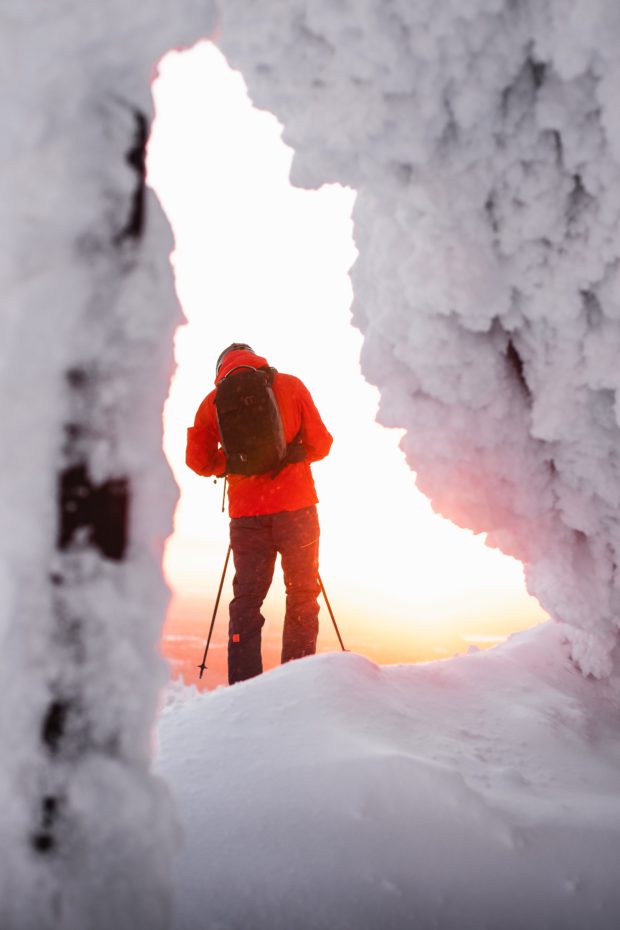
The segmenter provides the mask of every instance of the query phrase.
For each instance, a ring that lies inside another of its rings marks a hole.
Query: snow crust
[[[175,930],[228,928],[346,930],[398,930],[414,926],[478,930],[482,927],[616,930],[620,903],[616,864],[620,850],[620,692],[617,682],[586,680],[571,663],[558,625],[548,623],[493,650],[423,665],[380,667],[357,655],[330,654],[292,663],[242,685],[202,694],[190,689],[172,695],[159,723],[159,770],[171,784],[185,834],[176,867]]]
[[[149,772],[152,722],[165,669],[156,648],[167,597],[160,566],[163,539],[170,529],[175,490],[161,450],[161,412],[172,368],[172,335],[180,317],[167,258],[173,239],[154,197],[144,187],[144,149],[151,113],[150,79],[160,57],[173,45],[192,43],[210,31],[213,11],[208,1],[190,0],[171,6],[109,0],[105,4],[10,2],[3,7],[0,61],[7,95],[0,146],[3,219],[0,235],[0,277],[3,299],[0,347],[0,474],[0,677],[2,681],[0,793],[0,926],[5,930],[161,927],[167,923],[171,845],[175,827],[168,792]],[[112,518],[128,501],[128,521]]]
[[[619,426],[620,273],[619,269],[620,131],[617,103],[620,9],[614,0],[472,0],[437,4],[430,0],[315,0],[277,0],[258,6],[246,0],[229,0],[222,5],[219,43],[232,64],[242,70],[255,105],[273,111],[284,124],[284,140],[295,149],[292,182],[309,188],[336,181],[358,190],[354,219],[359,258],[354,270],[354,323],[364,332],[363,372],[381,390],[380,422],[407,430],[402,446],[421,486],[437,510],[462,526],[488,534],[488,543],[524,561],[528,588],[556,620],[563,622],[574,658],[585,672],[599,677],[610,673],[620,617]]]

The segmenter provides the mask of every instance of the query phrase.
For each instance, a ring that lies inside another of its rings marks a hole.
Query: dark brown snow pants
[[[230,535],[235,571],[233,582],[234,597],[230,604],[228,655],[228,671],[230,684],[256,676],[262,672],[261,633],[265,620],[261,613],[261,608],[272,581],[277,553],[280,553],[286,592],[286,602],[281,661],[285,662],[315,653],[318,630],[318,597],[320,590],[318,575],[319,526],[316,506],[302,509],[257,516],[232,518],[230,525]]]

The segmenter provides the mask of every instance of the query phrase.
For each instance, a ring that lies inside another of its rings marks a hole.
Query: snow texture
[[[404,449],[422,487],[439,510],[525,561],[530,588],[564,627],[582,669],[600,677],[611,672],[618,617],[618,350],[620,323],[618,244],[620,124],[615,105],[620,12],[615,0],[313,0],[225,0],[220,10],[221,47],[243,72],[256,103],[277,113],[296,152],[292,180],[307,187],[338,180],[357,189],[354,322],[365,332],[364,372],[382,390],[382,422],[407,428]],[[0,145],[3,214],[0,272],[4,302],[0,363],[1,472],[0,645],[2,764],[0,768],[0,926],[5,930],[161,928],[167,924],[170,857],[176,828],[165,788],[149,772],[150,728],[163,671],[155,648],[166,597],[159,562],[175,494],[161,451],[161,409],[171,369],[172,333],[179,316],[166,259],[171,234],[144,182],[144,154],[151,114],[149,77],[163,52],[211,33],[210,0],[83,3],[7,2],[2,9],[1,68],[9,94]],[[531,690],[541,689],[531,710],[544,748],[550,716],[567,739],[556,746],[569,785],[560,814],[586,850],[581,859],[552,815],[553,837],[540,833],[555,913],[564,914],[585,873],[585,909],[597,899],[617,909],[617,891],[600,864],[617,859],[616,811],[617,779],[607,711],[618,717],[610,685],[581,681],[599,701],[598,716],[532,674],[532,689],[508,692],[487,730],[474,713],[428,766],[416,766],[415,669],[382,673],[357,657],[300,662],[268,679],[202,699],[223,712],[200,736],[210,755],[199,777],[214,778],[223,753],[232,752],[225,804],[208,809],[223,825],[209,852],[201,836],[199,866],[209,860],[210,915],[225,914],[226,874],[218,866],[218,851],[230,851],[241,822],[251,855],[244,894],[234,899],[246,926],[283,926],[273,893],[262,902],[252,891],[272,858],[272,838],[309,832],[308,850],[322,857],[317,884],[302,877],[303,843],[276,863],[309,915],[329,913],[345,880],[360,891],[355,917],[374,914],[372,889],[381,891],[381,926],[396,925],[407,862],[396,846],[385,861],[348,859],[354,824],[377,823],[389,838],[417,799],[431,821],[435,784],[447,800],[436,850],[448,855],[454,814],[462,862],[473,849],[499,882],[522,837],[539,837],[528,812],[512,799],[521,790],[519,768],[489,782],[450,754],[473,727],[496,776],[510,752],[491,755],[502,732],[501,708],[515,731]],[[409,913],[452,914],[457,898],[428,881],[415,901],[402,892]],[[446,684],[436,692],[440,707],[462,669],[503,667],[476,656],[418,673]],[[284,776],[271,782],[235,765],[241,747],[255,747],[245,758],[279,766]],[[527,794],[543,792],[554,771],[544,754],[539,769],[526,771]],[[347,707],[364,705],[369,736],[356,747]],[[601,798],[581,820],[581,776]],[[396,786],[389,796],[363,788],[388,770]],[[305,818],[297,795],[281,789],[298,779],[312,817]],[[421,874],[437,872],[421,844],[414,849]],[[541,887],[535,858],[525,871],[534,892]],[[184,742],[188,787],[199,778]],[[385,700],[394,710],[390,725],[378,711]],[[193,870],[193,888],[202,889],[205,869]],[[585,761],[574,778],[568,772],[577,756]],[[361,758],[366,781],[352,777]],[[284,812],[284,832],[269,829]],[[264,694],[263,730],[255,721]],[[519,674],[540,652],[524,655]],[[312,726],[303,712],[315,702]],[[284,743],[272,754],[274,731]]]
[[[563,622],[573,656],[586,674],[608,675],[620,624],[620,466],[619,462],[620,384],[620,119],[617,106],[620,7],[615,0],[337,0],[273,0],[268,4],[226,0],[218,42],[233,65],[242,71],[255,104],[274,112],[284,125],[284,140],[295,149],[291,180],[309,188],[336,181],[358,190],[354,219],[359,258],[353,272],[355,324],[364,332],[363,372],[381,391],[380,422],[407,430],[402,445],[419,484],[437,510],[460,525],[488,534],[488,543],[524,561],[528,588],[556,620]]]
[[[201,695],[191,689],[173,694],[159,724],[160,770],[170,781],[186,836],[176,869],[175,930],[251,928],[255,930],[403,930],[409,928],[532,930],[617,930],[620,905],[617,865],[620,848],[620,678],[598,682],[583,677],[570,660],[558,625],[547,623],[494,650],[423,665],[379,667],[359,656],[332,654],[290,664],[244,684]]]
[[[165,669],[156,649],[167,598],[160,567],[163,539],[170,530],[175,489],[161,450],[161,411],[172,369],[172,336],[180,316],[167,259],[173,241],[166,221],[144,182],[144,157],[151,116],[150,81],[159,58],[173,45],[193,43],[211,29],[210,3],[198,0],[153,8],[150,1],[52,4],[11,0],[3,6],[0,57],[7,95],[0,146],[3,214],[0,271],[4,301],[0,347],[0,420],[2,427],[0,506],[0,649],[2,764],[0,768],[0,926],[5,930],[163,927],[169,916],[170,859],[176,827],[167,790],[149,771],[152,722]]]

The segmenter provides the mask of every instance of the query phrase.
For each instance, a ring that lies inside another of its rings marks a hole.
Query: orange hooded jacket
[[[295,510],[310,506],[318,502],[309,462],[321,460],[329,453],[333,440],[321,419],[308,390],[298,378],[277,372],[272,386],[281,417],[287,443],[291,442],[301,430],[301,438],[306,454],[305,461],[288,464],[274,478],[269,474],[254,476],[228,475],[229,513],[231,517],[250,516]],[[226,470],[226,460],[221,444],[214,399],[216,391],[212,390],[197,409],[194,425],[188,429],[186,463],[196,473],[203,476],[223,476]],[[215,380],[216,385],[233,369],[241,365],[260,368],[268,364],[266,360],[246,350],[235,350],[226,355]]]

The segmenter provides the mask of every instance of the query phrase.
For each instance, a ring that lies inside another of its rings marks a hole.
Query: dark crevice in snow
[[[585,207],[590,203],[592,199],[584,187],[582,177],[578,174],[573,174],[573,187],[569,195],[567,217],[569,225],[577,220]]]
[[[148,120],[146,114],[138,108],[132,108],[135,121],[135,130],[131,146],[126,154],[125,160],[136,173],[136,182],[130,205],[129,213],[125,225],[113,238],[114,245],[118,246],[129,240],[137,241],[142,237],[145,223],[146,162],[146,150],[148,138]]]
[[[541,63],[537,63],[533,58],[528,57],[514,78],[503,90],[501,94],[501,106],[500,111],[504,122],[511,116],[516,116],[518,121],[534,102],[535,97],[544,81],[546,66]],[[510,126],[509,121],[505,128]]]
[[[79,541],[80,545],[88,545],[98,550],[101,555],[110,560],[119,561],[124,558],[128,537],[130,485],[125,476],[110,477],[100,484],[93,482],[88,463],[89,454],[88,439],[91,432],[89,426],[94,400],[90,395],[94,389],[95,375],[85,366],[73,366],[66,371],[66,380],[72,390],[74,406],[73,414],[64,425],[64,437],[63,454],[66,464],[59,474],[58,485],[59,510],[57,548],[63,552]]]
[[[84,426],[78,423],[69,422],[64,425],[64,430],[66,442],[63,451],[66,453],[78,442],[86,436],[86,431]]]
[[[305,45],[316,53],[317,50],[322,53],[330,56],[335,54],[334,46],[329,41],[326,36],[312,28],[308,24],[306,20],[306,14],[294,16],[295,27],[299,30],[299,34],[303,37]]]
[[[563,166],[563,148],[562,137],[559,131],[555,129],[551,129],[546,133],[551,139],[555,151],[556,159],[558,166]]]
[[[91,376],[89,372],[86,368],[80,366],[76,366],[68,369],[66,373],[66,378],[69,385],[75,389],[83,389],[91,379]]]
[[[513,340],[509,338],[505,353],[506,358],[510,368],[516,377],[524,392],[530,398],[531,392],[526,380],[524,370],[524,362],[515,345]]]
[[[499,232],[500,227],[497,215],[497,208],[495,192],[493,190],[486,199],[484,206],[484,210],[494,234],[496,236]]]
[[[604,316],[600,301],[596,294],[590,290],[581,291],[583,308],[589,328],[594,329],[600,327],[603,321]]]
[[[31,837],[32,846],[37,852],[48,854],[54,851],[58,844],[58,816],[63,803],[62,794],[46,794],[41,798],[38,825]],[[42,741],[52,756],[58,756],[67,730],[67,722],[70,711],[70,704],[68,700],[57,698],[50,703],[42,725],[41,734]]]
[[[583,547],[587,546],[588,540],[586,533],[578,529],[574,529],[573,532],[575,541],[578,547]]]
[[[414,173],[413,164],[405,162],[396,163],[395,170],[395,174],[399,182],[404,186],[408,186],[411,182]]]
[[[94,484],[88,473],[88,468],[84,462],[68,467],[61,472],[59,493],[60,499],[60,515],[57,547],[62,551],[68,550],[82,530],[86,537],[85,541],[97,549],[106,558],[116,561],[123,560],[127,546],[129,503],[129,481],[123,477],[110,479],[99,485]]]
[[[62,738],[66,730],[66,726],[69,709],[69,703],[65,700],[55,699],[49,706],[42,727],[42,739],[52,754],[56,754],[59,751]]]
[[[459,128],[447,90],[443,95],[442,102],[444,113],[444,127],[439,142],[440,149],[449,150],[451,146],[456,145],[459,137]]]
[[[537,90],[541,88],[544,82],[547,70],[547,66],[545,63],[537,61],[530,57],[528,60],[528,64],[531,73],[534,86]]]
[[[49,795],[43,798],[41,803],[40,822],[40,826],[37,832],[33,834],[32,839],[33,848],[38,852],[43,853],[48,853],[54,850],[57,844],[55,833],[55,828],[62,802],[60,798]]]

